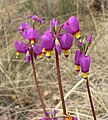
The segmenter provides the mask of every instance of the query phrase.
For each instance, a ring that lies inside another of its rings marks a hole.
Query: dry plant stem
[[[93,103],[91,94],[89,84],[88,77],[86,80],[86,85],[87,89],[90,102],[91,106],[92,112],[94,119],[95,120],[96,120],[96,116]]]
[[[33,49],[31,47],[30,52],[31,60],[32,64],[32,68],[34,77],[36,84],[38,95],[43,109],[43,111],[46,117],[47,117],[46,114],[45,103],[44,105],[43,99],[41,95],[40,89],[38,83],[38,81],[36,77],[36,73],[34,63],[33,53]]]
[[[59,87],[60,93],[62,104],[63,110],[63,114],[66,115],[66,110],[64,98],[63,92],[61,79],[60,72],[59,59],[59,58],[56,48],[55,50],[56,62],[57,76]]]

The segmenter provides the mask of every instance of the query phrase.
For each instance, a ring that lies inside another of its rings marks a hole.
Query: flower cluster
[[[42,117],[40,120],[58,120],[58,117],[56,117],[56,110],[52,110],[54,111],[48,112],[50,113],[46,112],[46,116],[49,118],[46,119],[46,117]]]
[[[82,39],[82,37],[80,33],[80,27],[78,19],[74,16],[72,16],[65,22],[60,25],[58,23],[57,19],[53,18],[50,22],[49,26],[45,32],[41,35],[39,35],[39,31],[35,29],[34,25],[35,25],[36,22],[39,22],[41,25],[43,22],[43,20],[35,15],[31,16],[27,16],[26,18],[30,18],[33,22],[33,26],[32,27],[26,22],[22,22],[18,29],[19,32],[22,36],[25,41],[26,42],[20,42],[17,40],[14,41],[14,46],[16,50],[16,58],[18,58],[20,54],[21,53],[25,54],[26,58],[26,62],[30,62],[31,59],[33,65],[33,56],[36,60],[37,56],[41,59],[44,55],[46,57],[48,61],[50,60],[52,51],[55,49],[56,56],[57,59],[58,57],[59,54],[60,56],[63,51],[65,57],[68,58],[69,54],[69,49],[72,47],[74,38],[75,35],[75,40],[77,45],[79,49],[75,51],[75,55],[74,62],[76,67],[76,71],[78,72],[81,70],[82,73],[83,71],[83,77],[86,79],[88,76],[88,74],[90,66],[90,58],[88,54],[87,56],[88,47],[90,46],[92,39],[92,34],[91,34],[86,38],[88,39]],[[44,109],[45,117],[43,117],[39,120],[58,120],[58,118],[56,116],[56,112],[55,110],[50,112],[51,113],[45,112],[45,107]],[[74,117],[66,114],[66,110],[64,110],[64,112],[66,116],[64,119],[65,120],[76,120],[78,119]],[[58,58],[57,60],[56,58],[56,63],[58,75],[59,76],[58,79],[61,83],[60,76],[60,71],[58,65],[59,65]],[[35,77],[36,83],[38,87],[38,83],[36,77],[34,74]],[[33,71],[35,75],[34,66],[34,64],[33,67]],[[42,98],[40,95],[41,98],[40,98],[42,102]],[[63,99],[63,96],[60,98]],[[61,93],[62,95],[64,94],[62,93]],[[40,43],[39,41],[40,38]],[[61,87],[63,86],[58,86]]]
[[[70,17],[63,25],[64,25],[63,28],[66,32],[71,34],[75,36],[77,44],[79,48],[80,49],[75,51],[75,55],[74,62],[76,67],[76,71],[79,72],[80,70],[80,68],[83,73],[83,77],[86,78],[88,77],[87,72],[89,71],[90,65],[90,57],[86,54],[89,46],[91,44],[92,38],[92,34],[89,35],[86,40],[84,38],[83,41],[80,33],[80,27],[78,19],[74,16]]]
[[[38,42],[39,36],[39,32],[31,27],[30,26],[27,22],[22,22],[19,28],[18,29],[19,33],[21,34],[25,41],[27,41],[27,43],[21,42],[20,42],[17,40],[14,41],[14,47],[15,47],[17,52],[16,53],[16,58],[18,58],[20,54],[20,53],[24,53],[26,56],[26,62],[30,62],[31,58],[30,54],[31,50],[31,48],[33,48],[32,50],[35,60],[38,55],[40,59],[41,58],[43,57],[42,52],[42,48],[41,44],[39,47]],[[42,23],[42,19],[41,18],[37,18],[36,21],[37,21],[41,23]],[[33,19],[37,16],[32,16],[32,20]]]
[[[83,78],[85,78],[85,80],[88,76],[88,74],[90,66],[90,57],[91,56],[87,55],[88,48],[91,43],[92,39],[92,34],[90,34],[85,41],[85,39],[81,40],[80,38],[77,42],[77,44],[79,48],[80,49],[75,51],[75,55],[74,62],[76,67],[76,71],[79,72],[81,70],[82,73],[83,71]]]

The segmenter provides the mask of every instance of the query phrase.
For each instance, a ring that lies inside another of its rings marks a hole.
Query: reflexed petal
[[[80,31],[79,23],[78,19],[74,16],[73,16],[69,18],[68,21],[69,24],[72,30],[72,33],[73,35]]]
[[[38,31],[31,28],[29,28],[29,30],[28,28],[24,34],[25,38],[28,40],[34,40],[36,43],[38,40],[39,32]]]
[[[42,53],[42,48],[40,48],[35,44],[33,47],[33,51],[38,55]]]
[[[81,71],[84,73],[88,72],[90,67],[90,57],[89,56],[81,55],[80,60]]]
[[[28,49],[28,45],[27,47],[23,42],[18,43],[20,42],[17,40],[14,41],[14,46],[17,52],[26,53]]]
[[[59,37],[60,44],[62,49],[65,50],[70,49],[73,43],[73,36],[72,35],[68,33],[64,33],[64,35],[63,33],[61,37]]]
[[[51,34],[50,33],[46,35],[42,35],[41,38],[41,42],[43,43],[41,43],[43,47],[44,48],[48,51],[53,49],[54,45],[54,40]]]
[[[30,60],[30,56],[27,55],[26,58],[26,62],[28,62],[29,64]]]
[[[80,50],[76,50],[75,55],[74,62],[76,65],[80,65],[80,59],[82,52]]]
[[[87,38],[87,42],[90,44],[92,40],[92,34],[90,34]]]
[[[78,19],[74,16],[70,17],[64,24],[63,29],[67,32],[72,34],[73,35],[74,35],[80,31],[80,28]]]
[[[18,29],[19,33],[22,34],[23,34],[23,32],[29,28],[30,28],[29,24],[26,22],[22,22],[19,28]]]
[[[32,20],[40,22],[42,25],[43,23],[43,19],[41,18],[39,18],[35,15],[33,15],[32,18]]]

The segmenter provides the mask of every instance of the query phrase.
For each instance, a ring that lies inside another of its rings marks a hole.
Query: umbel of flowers
[[[83,40],[80,34],[80,28],[78,19],[74,16],[70,17],[64,24],[64,25],[63,29],[67,32],[73,34],[71,35],[75,35],[76,41],[76,43],[79,48],[77,51],[76,49],[74,61],[76,67],[76,71],[79,72],[81,70],[82,73],[83,71],[83,77],[86,81],[86,84],[89,98],[90,102],[93,115],[94,120],[96,120],[96,116],[95,114],[94,107],[90,91],[89,83],[88,78],[88,74],[90,67],[90,57],[91,56],[87,55],[87,52],[92,40],[92,34],[90,34],[86,39],[84,38]]]
[[[43,20],[35,15],[32,16],[28,16],[25,18],[32,20],[33,20],[33,25],[31,26],[26,22],[22,22],[19,28],[18,27],[19,35],[20,33],[25,41],[26,42],[20,42],[17,40],[14,41],[14,46],[16,49],[16,57],[17,59],[20,55],[20,53],[24,54],[26,58],[26,62],[30,63],[31,61],[34,78],[36,82],[36,86],[40,102],[43,109],[44,115],[40,120],[57,120],[60,118],[56,117],[56,111],[51,111],[49,114],[46,110],[46,107],[44,103],[43,99],[41,95],[40,88],[36,77],[36,73],[34,65],[34,58],[35,60],[38,56],[41,60],[42,59],[44,55],[47,59],[47,61],[50,61],[52,54],[53,51],[55,51],[56,65],[57,78],[58,82],[59,89],[62,105],[64,120],[76,120],[78,119],[68,114],[66,109],[63,91],[61,77],[60,72],[59,57],[63,51],[65,58],[67,59],[69,56],[69,49],[72,47],[74,38],[75,35],[75,40],[77,45],[79,49],[75,51],[75,55],[74,62],[76,67],[76,71],[79,72],[83,72],[83,77],[86,81],[88,93],[90,100],[92,110],[93,114],[94,120],[96,120],[95,111],[94,113],[94,108],[90,92],[88,78],[88,74],[90,67],[90,57],[91,56],[87,55],[87,52],[92,40],[92,34],[89,35],[86,39],[82,39],[82,37],[80,31],[80,27],[78,19],[74,16],[72,16],[65,22],[60,25],[58,23],[57,19],[53,18],[50,22],[50,24],[46,31],[41,35],[40,36],[38,30],[35,29],[35,25],[38,21],[41,25],[43,22]],[[38,41],[40,37],[40,42],[38,42]]]

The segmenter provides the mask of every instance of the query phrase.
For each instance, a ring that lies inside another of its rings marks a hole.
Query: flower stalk
[[[31,47],[30,52],[31,60],[33,73],[36,84],[38,95],[43,109],[43,111],[47,119],[46,112],[47,112],[45,108],[45,103],[44,105],[43,99],[41,95],[40,89],[38,84],[38,80],[37,80],[35,68],[34,63],[33,53],[33,49]]]
[[[55,50],[56,62],[57,76],[59,87],[60,93],[62,104],[63,110],[63,114],[66,115],[66,108],[64,99],[64,95],[63,92],[61,79],[60,72],[59,59],[58,53],[56,49]]]
[[[91,106],[92,112],[94,119],[94,120],[98,120],[96,118],[96,116],[93,103],[91,94],[90,90],[88,76],[86,79],[86,85],[88,93],[89,99]]]

